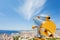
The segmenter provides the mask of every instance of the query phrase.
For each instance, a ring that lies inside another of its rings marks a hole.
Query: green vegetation
[[[46,40],[60,40],[60,38],[46,38]],[[17,39],[21,36],[16,36],[15,35],[14,40],[19,40]],[[34,38],[30,39],[28,40],[34,40]],[[23,39],[23,37],[20,38]]]
[[[47,40],[60,40],[60,38],[47,38]]]
[[[15,36],[14,39],[14,40],[18,40],[19,36]]]

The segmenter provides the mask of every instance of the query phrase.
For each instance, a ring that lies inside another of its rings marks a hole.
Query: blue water
[[[8,34],[15,33],[19,33],[19,31],[7,30],[0,30],[0,34]]]
[[[0,34],[7,34],[16,33],[20,33],[21,31],[25,31],[23,30],[16,31],[14,30],[0,30]],[[60,28],[55,29],[58,30],[60,30]]]

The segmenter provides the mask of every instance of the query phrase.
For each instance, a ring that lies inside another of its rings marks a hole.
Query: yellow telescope
[[[37,29],[38,33],[39,35],[40,33],[40,37],[42,35],[46,37],[54,37],[54,34],[56,30],[56,26],[54,22],[50,19],[50,16],[46,15],[44,16],[37,16],[33,19],[36,25],[37,23],[37,26],[32,26],[32,29],[37,28],[38,30]]]

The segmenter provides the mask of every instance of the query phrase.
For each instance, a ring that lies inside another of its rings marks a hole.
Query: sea
[[[0,30],[0,34],[7,34],[16,33],[20,33],[21,31],[25,31],[23,30]],[[55,31],[60,30],[60,28],[56,29],[57,30]],[[30,30],[24,30],[28,32]]]
[[[0,34],[8,34],[15,33],[19,33],[19,31],[11,30],[0,30]]]

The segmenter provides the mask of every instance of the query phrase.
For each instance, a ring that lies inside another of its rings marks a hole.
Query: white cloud
[[[23,0],[25,1],[23,5],[18,7],[18,13],[24,16],[24,18],[29,20],[34,14],[35,13],[36,14],[40,12],[43,8],[44,4],[45,6],[46,0]],[[38,10],[38,11],[37,12],[37,10]]]

